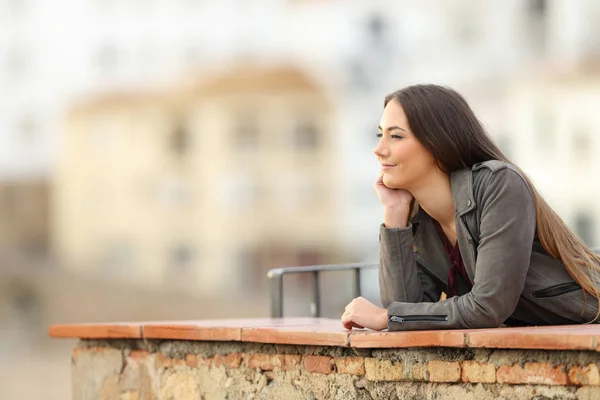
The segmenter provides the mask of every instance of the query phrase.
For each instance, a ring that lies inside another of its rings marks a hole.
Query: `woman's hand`
[[[410,207],[410,204],[413,199],[412,194],[406,190],[402,189],[396,189],[390,188],[385,185],[383,181],[384,173],[382,169],[379,174],[378,178],[374,185],[374,189],[378,196],[380,201],[384,207],[399,207],[403,206]]]
[[[392,189],[386,186],[383,182],[384,173],[381,171],[377,180],[374,185],[374,188],[384,208],[384,226],[387,228],[403,228],[407,226],[410,213],[410,205],[413,198],[412,194],[406,190],[402,189]]]
[[[351,329],[354,327],[359,328],[367,328],[375,330],[382,330],[387,328],[387,310],[377,306],[362,297],[358,297],[353,300],[346,306],[345,311],[341,318],[344,328]]]

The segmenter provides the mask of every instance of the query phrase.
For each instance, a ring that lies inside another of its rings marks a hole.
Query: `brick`
[[[584,325],[580,324],[565,326],[512,327],[505,329],[499,329],[495,328],[474,330],[467,333],[469,347],[524,349],[565,350],[595,350],[596,339],[598,328],[596,324]]]
[[[472,361],[464,361],[462,364],[462,382],[481,383],[496,383],[496,369],[495,365],[488,363],[483,363]]]
[[[72,351],[72,356],[75,357],[82,353],[93,352],[101,352],[106,351],[107,348],[101,347],[82,347],[80,348],[74,348]]]
[[[270,371],[274,369],[276,363],[274,358],[277,356],[265,354],[251,354],[247,353],[243,355],[244,365],[249,368],[260,369],[264,371]]]
[[[302,359],[301,355],[282,354],[277,356],[278,360],[278,365],[281,370],[286,371],[296,370],[301,363]]]
[[[280,355],[256,354],[251,354],[248,353],[244,354],[240,354],[240,361],[243,361],[244,366],[251,368],[260,369],[264,371],[271,371],[275,369],[285,370],[283,371],[296,370],[301,363],[302,357],[301,355],[278,354]]]
[[[372,381],[399,381],[404,380],[404,368],[402,362],[397,362],[393,363],[389,360],[380,360],[369,357],[364,359],[365,363],[365,369],[367,380]]]
[[[459,382],[461,378],[461,367],[459,362],[453,362],[439,361],[433,360],[435,361],[429,361],[428,366],[429,377],[429,381],[436,382]]]
[[[362,357],[346,357],[344,358],[335,358],[335,363],[338,373],[342,374],[359,375],[365,375],[364,358]]]
[[[466,347],[465,338],[466,335],[464,330],[417,331],[397,332],[380,332],[356,330],[351,332],[350,337],[351,347],[358,348],[399,348],[422,347],[428,347],[432,346],[439,347]]]
[[[143,362],[149,357],[150,353],[150,352],[143,350],[132,350],[129,355],[129,359],[134,361],[139,364]]]
[[[82,324],[54,325],[50,326],[49,333],[51,337],[75,338],[98,339],[142,339],[140,323],[99,323],[97,324]]]
[[[199,363],[199,360],[197,355],[191,354],[187,354],[185,357],[185,363],[188,367],[193,368],[194,368],[198,367]]]
[[[427,365],[420,363],[412,363],[408,366],[405,362],[405,376],[407,380],[418,381],[427,381]]]
[[[590,364],[584,367],[578,366],[571,367],[568,372],[569,383],[573,385],[600,385],[600,372],[598,366],[595,364]]]
[[[185,365],[185,361],[182,359],[175,359],[164,356],[162,353],[157,353],[156,361],[155,362],[155,366],[158,368],[162,367],[165,368],[170,368],[176,365]]]
[[[224,355],[216,354],[213,360],[213,364],[215,367],[224,366],[227,368],[239,368],[241,363],[242,359],[241,353],[237,352],[235,353],[231,353]]]
[[[329,374],[333,372],[334,365],[332,357],[324,356],[305,356],[303,366],[305,371],[325,374]]]
[[[511,366],[505,365],[499,367],[496,374],[498,383],[521,384],[536,384],[559,385],[567,385],[567,374],[563,371],[563,366],[553,367],[548,363],[543,363],[531,362],[525,364],[523,368],[516,364]]]

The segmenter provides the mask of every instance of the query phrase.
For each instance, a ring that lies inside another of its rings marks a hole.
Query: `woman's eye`
[[[377,133],[376,136],[377,138],[381,138],[382,137],[382,133]]]
[[[391,138],[396,139],[402,139],[403,137],[399,135],[391,135]]]

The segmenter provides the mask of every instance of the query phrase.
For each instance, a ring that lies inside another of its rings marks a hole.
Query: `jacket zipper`
[[[542,298],[553,297],[572,292],[581,289],[580,285],[575,282],[571,282],[569,283],[565,283],[557,285],[541,290],[533,292],[532,296],[536,298]]]
[[[448,321],[447,315],[409,315],[407,316],[390,316],[388,319],[389,322],[403,323],[408,322],[443,322]]]

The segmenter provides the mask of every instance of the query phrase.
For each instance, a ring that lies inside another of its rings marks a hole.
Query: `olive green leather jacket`
[[[386,228],[382,225],[380,232],[380,263],[379,276],[382,304],[388,311],[388,327],[389,331],[497,327],[503,324],[528,325],[570,324],[587,322],[595,319],[598,309],[598,301],[588,294],[585,299],[583,291],[567,272],[561,261],[548,255],[541,245],[536,234],[536,213],[533,197],[525,180],[512,166],[500,161],[488,161],[451,173],[451,187],[455,208],[457,240],[466,271],[474,287],[470,289],[463,284],[458,287],[460,295],[439,302],[441,292],[447,290],[447,278],[450,262],[431,218],[421,208],[406,228]]]

